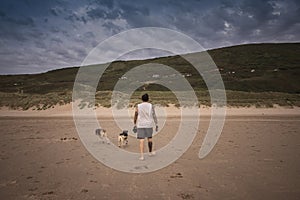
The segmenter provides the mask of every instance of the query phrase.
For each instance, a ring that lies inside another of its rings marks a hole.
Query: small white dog
[[[123,147],[128,144],[128,130],[123,130],[123,132],[119,134],[118,139],[118,145],[119,147]]]
[[[103,143],[107,142],[105,143],[110,144],[110,142],[108,138],[107,139],[107,134],[105,129],[104,129],[99,128],[95,130],[96,137],[97,136],[99,137],[99,141]]]

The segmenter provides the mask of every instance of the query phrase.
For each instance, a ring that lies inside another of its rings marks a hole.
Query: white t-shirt
[[[152,128],[153,126],[153,113],[152,104],[147,102],[144,102],[137,105],[138,109],[137,126],[137,128]]]

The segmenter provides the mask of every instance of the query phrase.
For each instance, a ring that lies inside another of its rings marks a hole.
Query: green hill
[[[244,106],[253,104],[265,106],[276,104],[285,105],[299,105],[300,85],[300,43],[282,43],[278,44],[251,44],[228,47],[218,49],[210,50],[208,52],[218,67],[224,82],[227,93],[228,101],[229,105],[240,105]],[[33,106],[47,108],[58,103],[62,104],[71,102],[71,94],[78,67],[55,70],[40,74],[20,75],[0,75],[0,85],[1,105],[9,106],[14,108],[19,107],[27,109]],[[121,61],[113,62],[107,69],[101,79],[97,90],[106,96],[105,100],[98,98],[100,104],[110,106],[105,101],[109,101],[109,95],[115,84],[123,74],[134,67],[148,63],[161,63],[172,67],[183,74],[190,74],[187,78],[191,85],[197,92],[198,96],[204,101],[200,103],[209,104],[209,99],[206,86],[198,72],[185,60],[179,56],[171,56],[166,57],[143,60]],[[163,91],[167,92],[165,87],[153,84],[143,87],[148,91]],[[173,98],[168,103],[176,101],[171,92],[165,100]],[[198,56],[202,53],[194,53],[189,56]],[[92,67],[101,67],[101,65],[96,65]]]

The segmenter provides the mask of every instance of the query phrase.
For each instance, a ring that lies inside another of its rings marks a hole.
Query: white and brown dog
[[[99,137],[99,141],[103,143],[107,142],[105,143],[110,144],[110,142],[107,136],[106,130],[101,128],[99,128],[95,130],[96,137],[97,136]]]
[[[128,144],[128,130],[123,130],[123,132],[119,134],[118,139],[118,145],[119,147],[123,147]]]

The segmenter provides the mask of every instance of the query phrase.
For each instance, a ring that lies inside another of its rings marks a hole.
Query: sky
[[[0,74],[11,74],[40,73],[55,69],[81,65],[87,54],[102,41],[114,35],[133,28],[152,27],[161,27],[178,31],[194,39],[206,49],[211,49],[247,43],[265,43],[300,42],[300,1],[296,0],[211,0],[68,0],[0,0]],[[160,53],[153,51],[142,51],[142,53],[133,54],[125,59],[141,59],[160,56]]]

